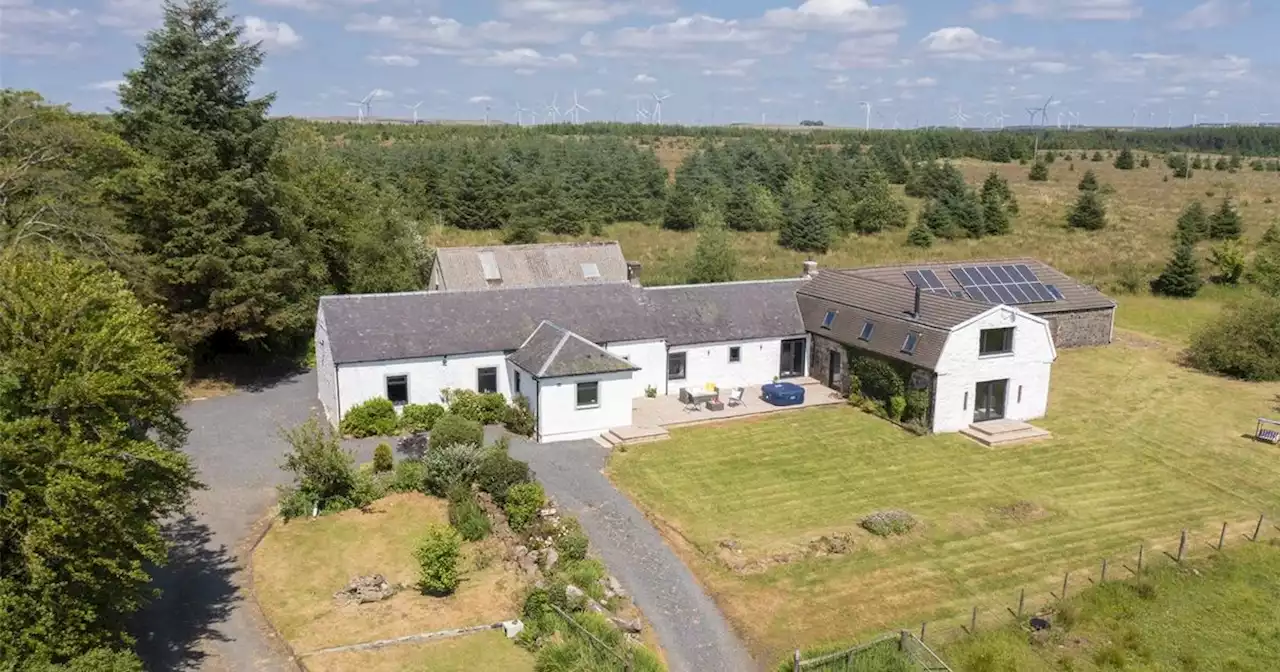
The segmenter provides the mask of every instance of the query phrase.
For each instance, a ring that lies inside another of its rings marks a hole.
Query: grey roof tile
[[[618,242],[582,242],[523,245],[437,248],[435,266],[439,273],[441,285],[438,289],[454,291],[463,290],[544,286],[574,284],[598,284],[627,282],[627,266]],[[483,255],[487,255],[496,267],[501,280],[487,280]],[[594,264],[595,276],[584,272],[583,264]]]
[[[576,334],[551,323],[544,321],[517,351],[508,356],[508,360],[516,364],[536,378],[542,379],[569,376],[639,370],[632,363],[613,354]]]
[[[806,282],[801,279],[774,280],[644,288],[644,296],[654,314],[654,319],[664,325],[664,333],[669,344],[676,345],[790,336],[803,334],[805,330],[795,298],[796,290]]]

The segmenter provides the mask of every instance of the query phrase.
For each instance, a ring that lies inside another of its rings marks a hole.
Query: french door
[[[975,395],[974,422],[980,422],[1001,419],[1005,417],[1006,396],[1008,384],[1008,379],[977,382]]]
[[[805,375],[804,367],[805,363],[806,339],[789,339],[781,341],[781,350],[779,374],[780,378],[798,377]]]

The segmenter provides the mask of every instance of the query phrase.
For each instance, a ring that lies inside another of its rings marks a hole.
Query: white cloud
[[[1249,0],[1238,2],[1231,0],[1206,0],[1193,8],[1173,22],[1173,27],[1178,30],[1195,30],[1219,27],[1225,25],[1248,15],[1251,8]]]
[[[468,98],[468,102],[472,104],[486,103],[490,103],[494,100],[491,96],[485,95],[479,95]]]
[[[836,75],[829,79],[825,86],[828,90],[842,90],[846,88],[850,80],[846,75]]]
[[[899,41],[898,33],[881,33],[872,35],[846,39],[837,44],[833,51],[818,58],[815,65],[820,69],[833,70],[876,68],[908,64],[904,60],[893,56]]]
[[[983,19],[991,19],[1007,14],[1013,14],[1045,19],[1102,20],[1124,21],[1136,19],[1142,16],[1143,11],[1136,0],[1009,0],[1002,2],[991,0],[978,5],[974,12],[975,17]]]
[[[673,0],[500,0],[498,4],[499,12],[503,17],[522,20],[533,20],[559,24],[588,25],[608,23],[624,16],[635,13],[666,14],[673,12],[675,8]]]
[[[998,40],[980,35],[969,27],[946,27],[931,33],[920,41],[926,52],[935,57],[957,60],[974,61],[1009,60],[1026,59],[1034,54],[1034,49],[1008,47]]]
[[[296,47],[302,42],[301,36],[296,33],[290,25],[284,22],[273,22],[254,16],[245,16],[243,20],[244,30],[242,37],[248,42],[260,42],[264,48],[269,50],[276,49],[288,49]]]
[[[394,98],[395,94],[391,91],[379,88],[375,88],[368,94],[374,99],[387,99]]]
[[[936,86],[938,82],[934,77],[921,77],[916,79],[906,78],[901,78],[896,81],[894,85],[899,88],[907,89],[916,88],[927,88]]]
[[[648,84],[656,83],[657,79],[649,75],[644,73],[640,73],[634,77],[633,82],[637,83]]]
[[[125,83],[124,80],[106,80],[89,84],[84,87],[87,90],[97,91],[116,92]]]
[[[902,10],[895,6],[871,6],[867,0],[808,0],[796,8],[779,8],[766,11],[761,20],[765,26],[806,31],[827,31],[853,33],[870,33],[892,31],[905,25],[905,16]]]
[[[727,65],[715,67],[707,68],[702,71],[703,76],[734,77],[743,77],[747,75],[748,69],[756,63],[758,59],[752,58],[738,59]]]
[[[747,27],[736,20],[730,20],[704,15],[694,15],[679,18],[671,22],[643,28],[629,27],[614,32],[609,44],[616,47],[645,50],[659,50],[691,45],[708,44],[741,43],[764,39],[768,36],[764,31]]]
[[[1188,91],[1187,87],[1179,85],[1177,86],[1167,86],[1160,89],[1158,93],[1163,96],[1178,96],[1185,95]]]
[[[367,60],[389,66],[404,67],[416,67],[420,62],[416,57],[399,54],[388,54],[386,55],[371,55],[367,57]]]
[[[1091,57],[1099,67],[1100,77],[1108,81],[1137,83],[1151,80],[1166,81],[1175,84],[1198,82],[1218,84],[1226,82],[1243,82],[1251,79],[1252,59],[1231,54],[1216,56],[1207,56],[1196,54],[1174,54],[1158,52],[1142,52],[1126,55],[1119,55],[1104,51],[1096,53]]]
[[[19,56],[67,56],[79,50],[81,45],[72,38],[76,35],[87,32],[86,18],[79,9],[58,10],[35,7],[32,0],[0,0],[0,54]]]
[[[563,31],[543,24],[524,23],[518,26],[506,22],[488,21],[472,26],[465,25],[454,19],[436,16],[415,15],[404,17],[385,15],[356,14],[344,25],[347,31],[377,34],[401,41],[400,51],[432,54],[482,56],[481,47],[487,44],[526,46],[530,44],[555,44],[563,41],[566,35]]]
[[[602,89],[598,88],[593,88],[588,90],[584,93],[584,97],[601,97],[606,95],[606,91]]]
[[[512,67],[524,69],[531,69],[574,66],[578,64],[578,60],[573,54],[565,53],[554,56],[541,54],[536,50],[529,48],[518,48],[509,50],[498,50],[480,57],[469,57],[462,59],[464,63],[471,65],[497,67]]]
[[[163,13],[163,7],[162,0],[104,0],[102,13],[98,16],[98,24],[119,29],[129,34],[141,34],[159,24]]]
[[[257,4],[268,6],[300,10],[311,12],[316,12],[329,9],[338,9],[375,3],[378,0],[256,0]]]

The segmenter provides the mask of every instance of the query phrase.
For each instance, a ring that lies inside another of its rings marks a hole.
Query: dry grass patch
[[[495,541],[463,544],[463,580],[455,594],[442,598],[422,596],[416,589],[417,569],[412,553],[428,523],[447,523],[447,502],[415,493],[390,496],[376,502],[368,513],[352,510],[325,517],[276,524],[254,552],[253,569],[254,589],[266,616],[299,653],[329,647],[499,621],[515,617],[524,586],[518,574],[505,568]],[[403,584],[405,588],[389,600],[361,605],[339,605],[332,598],[353,576],[381,573],[393,584]]]
[[[509,672],[532,672],[534,668],[534,656],[506,639],[501,630],[421,644],[407,644],[375,651],[329,654],[308,658],[305,663],[311,672],[399,672],[423,670],[433,672],[472,672],[482,670]]]
[[[847,641],[926,619],[966,618],[975,603],[986,613],[1000,613],[1022,586],[1039,600],[1060,585],[1062,572],[1071,570],[1079,586],[1103,557],[1124,560],[1145,540],[1150,558],[1176,546],[1178,529],[1188,528],[1199,546],[1216,539],[1222,520],[1249,531],[1259,512],[1280,510],[1280,454],[1243,437],[1280,394],[1280,385],[1240,383],[1211,377],[1177,366],[1171,347],[1133,347],[1120,342],[1108,348],[1063,351],[1055,368],[1049,417],[1037,423],[1054,433],[1052,441],[991,450],[954,435],[913,437],[884,422],[845,407],[790,412],[751,422],[672,430],[671,441],[634,447],[610,460],[609,475],[667,530],[672,541],[758,653],[769,656],[834,640]],[[766,558],[780,547],[802,547],[809,539],[837,531],[854,535],[853,552],[774,565],[759,574],[737,574],[718,560],[716,541],[732,537],[747,558]],[[889,507],[910,511],[922,524],[908,536],[881,540],[855,527],[863,516]]]

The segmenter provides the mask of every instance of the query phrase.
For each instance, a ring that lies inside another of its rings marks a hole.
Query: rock
[[[565,587],[565,594],[568,599],[573,600],[578,600],[586,597],[585,591],[574,585],[570,584]]]
[[[544,518],[549,518],[553,517],[557,515],[557,509],[550,507],[544,508],[539,511],[539,515]]]
[[[587,598],[586,605],[586,609],[606,617],[610,617],[611,613],[607,608],[592,598]]]
[[[517,545],[514,549],[515,558],[519,559],[524,557],[528,555],[530,551],[526,546],[522,545]]]
[[[611,623],[620,630],[626,633],[640,633],[642,629],[642,625],[639,619],[626,619],[617,616],[610,617]]]
[[[544,567],[547,571],[551,571],[555,566],[558,561],[558,553],[554,547],[546,549],[544,561]]]
[[[379,574],[365,576],[359,576],[352,579],[345,588],[333,594],[336,601],[347,603],[362,604],[385,600],[393,596],[398,589]]]
[[[628,596],[626,591],[625,591],[616,577],[612,575],[608,575],[605,579],[607,583],[608,591],[617,596],[624,597]]]
[[[736,551],[739,549],[739,545],[737,541],[733,539],[725,539],[719,541],[718,544],[721,548],[732,551]]]
[[[502,622],[502,626],[505,636],[509,639],[514,639],[523,631],[525,627],[521,620],[517,619],[513,620]]]

